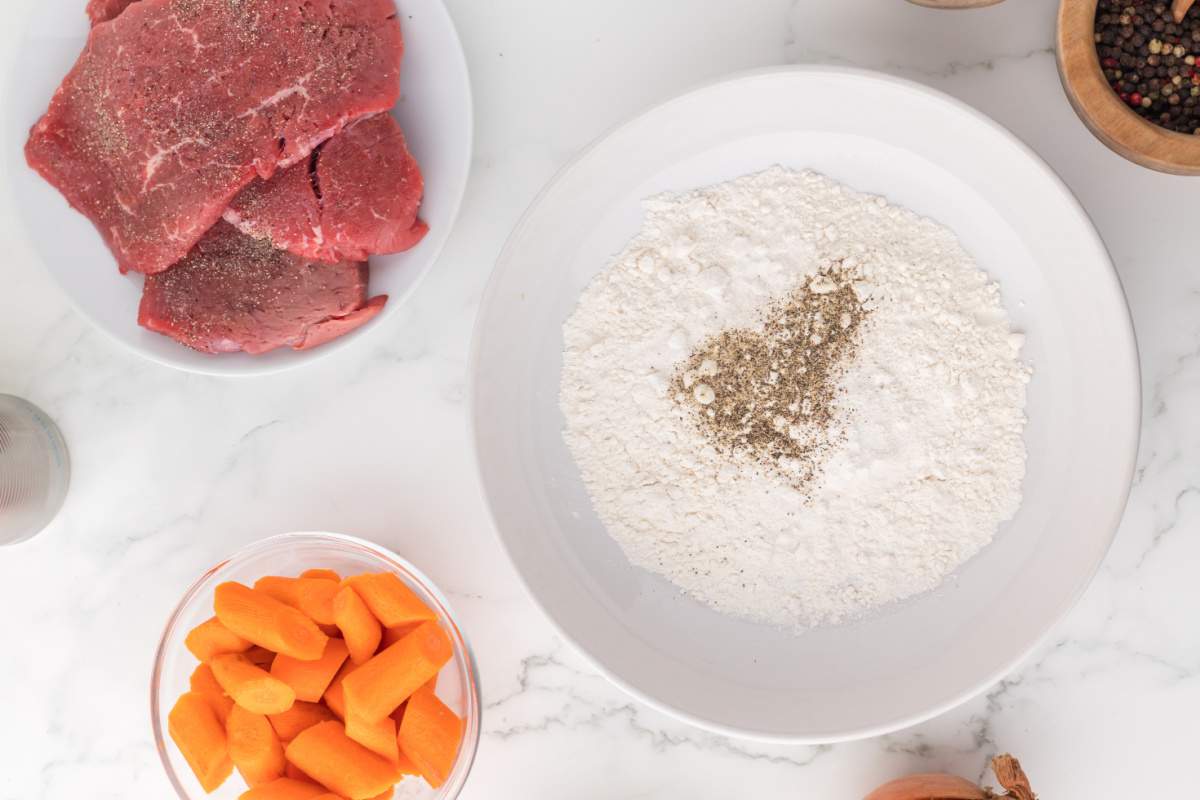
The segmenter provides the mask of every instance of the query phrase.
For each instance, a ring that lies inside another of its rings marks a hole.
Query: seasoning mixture
[[[838,439],[835,424],[841,372],[857,346],[859,326],[868,312],[854,288],[856,272],[837,263],[806,279],[796,291],[768,310],[762,329],[726,329],[708,340],[678,369],[672,383],[675,401],[689,408],[698,427],[727,457],[750,457],[802,489],[813,478],[820,461]]]
[[[1191,134],[1200,134],[1200,75],[1196,62],[1200,49],[1200,11],[1193,7],[1180,22],[1176,22],[1169,3],[1149,0],[1099,0],[1095,22],[1095,41],[1105,78],[1122,99],[1141,116],[1169,130]]]
[[[1018,506],[1025,467],[1024,406],[1030,371],[1019,359],[1022,337],[1012,331],[998,290],[946,228],[877,197],[857,193],[821,175],[777,167],[696,191],[650,198],[640,234],[587,287],[566,325],[560,403],[567,424],[563,433],[598,516],[632,563],[669,579],[691,597],[726,613],[786,626],[830,624],[933,588],[988,543]],[[808,338],[803,353],[791,343]]]

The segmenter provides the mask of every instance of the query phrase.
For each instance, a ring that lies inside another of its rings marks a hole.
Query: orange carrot
[[[233,699],[226,694],[214,676],[211,667],[203,662],[193,672],[190,678],[190,688],[192,692],[202,695],[209,703],[222,726],[226,724],[230,709],[235,705]]]
[[[397,765],[403,775],[420,775],[420,771],[408,756],[400,750]]]
[[[283,777],[286,764],[283,748],[277,735],[266,716],[248,711],[236,704],[230,713],[226,726],[229,754],[236,768],[248,785],[253,787]]]
[[[340,639],[329,639],[321,659],[309,661],[302,661],[283,654],[276,656],[269,673],[292,687],[298,700],[309,702],[318,702],[347,658],[348,654],[346,643]]]
[[[254,646],[247,650],[244,654],[249,662],[268,670],[277,655],[264,647]]]
[[[382,634],[380,624],[353,588],[349,586],[343,586],[335,597],[333,604],[334,618],[345,640],[352,661],[357,664],[366,663],[377,651]]]
[[[333,598],[340,588],[339,582],[321,578],[294,578],[275,576],[265,576],[254,583],[255,590],[262,592],[285,604],[300,610],[319,624],[333,624]]]
[[[288,710],[295,701],[295,692],[290,686],[259,667],[252,664],[241,654],[226,654],[215,657],[211,663],[214,676],[225,692],[233,698],[236,704],[249,711],[261,714],[278,714]]]
[[[356,575],[346,579],[344,583],[354,587],[371,611],[384,627],[393,627],[408,623],[435,620],[437,615],[424,604],[410,588],[393,573],[386,572]]]
[[[253,788],[239,796],[239,800],[313,800],[327,796],[328,792],[325,788],[309,781],[299,780],[284,777]]]
[[[394,786],[388,788],[388,789],[372,798],[369,800],[391,800],[394,796],[395,790]]]
[[[374,723],[367,722],[350,713],[345,719],[345,733],[351,739],[392,763],[397,763],[399,758],[396,721],[390,717],[385,717]]]
[[[317,783],[292,763],[288,762],[285,769],[285,777],[295,780],[311,783]]]
[[[401,723],[398,738],[400,748],[417,767],[422,775],[431,786],[438,788],[447,780],[456,760],[465,727],[463,721],[439,700],[434,693],[423,688],[411,697]]]
[[[251,648],[251,642],[233,633],[220,622],[216,617],[212,617],[191,630],[185,639],[185,646],[199,661],[206,662],[217,654],[243,652]]]
[[[206,792],[212,792],[228,778],[232,770],[232,763],[229,756],[225,731],[207,699],[197,692],[187,692],[180,697],[168,715],[168,732]]]
[[[384,629],[380,644],[380,650],[390,646],[414,630],[421,623],[420,622],[402,624]]]
[[[340,575],[334,570],[323,568],[314,568],[303,571],[300,575],[301,578],[319,578],[339,582],[342,580]]]
[[[345,719],[345,704],[343,682],[348,675],[355,671],[358,667],[353,661],[347,660],[339,672],[332,681],[324,696],[324,702],[328,709],[340,719]]]
[[[234,582],[227,582],[216,587],[214,604],[217,617],[227,628],[242,637],[273,652],[286,654],[300,660],[314,660],[321,657],[328,637],[303,613],[263,593]]]
[[[435,621],[422,624],[407,636],[381,652],[343,680],[343,689],[348,713],[352,713],[369,722],[386,717],[419,688],[436,675],[452,656],[452,647],[448,637]]]
[[[286,748],[287,759],[330,790],[350,800],[369,800],[395,784],[401,777],[397,768],[385,759],[371,752],[346,736],[343,726],[337,722],[325,722],[312,727],[299,734]]]
[[[297,700],[290,709],[279,714],[268,715],[270,723],[281,741],[288,742],[302,731],[320,722],[330,720],[334,718],[333,714],[322,704]]]

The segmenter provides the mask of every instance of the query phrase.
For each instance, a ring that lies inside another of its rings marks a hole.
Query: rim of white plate
[[[466,166],[459,181],[451,188],[453,200],[444,228],[445,232],[404,291],[391,297],[383,310],[373,322],[312,350],[285,354],[292,357],[278,360],[252,362],[252,366],[235,369],[224,365],[219,354],[206,362],[192,363],[144,349],[98,321],[81,303],[56,271],[50,268],[39,255],[37,259],[40,268],[49,276],[71,308],[93,328],[103,333],[107,339],[116,343],[124,350],[156,364],[187,373],[237,379],[267,376],[311,365],[343,351],[355,342],[373,337],[383,322],[409,303],[439,261],[459,219],[470,179],[474,150],[475,105],[473,88],[461,36],[444,0],[431,0],[443,15],[454,44],[452,51],[445,54],[453,63],[453,68],[463,87],[462,123],[465,127],[464,151],[458,157]],[[5,84],[6,88],[19,79],[21,47],[15,47],[7,60],[5,71],[10,77]],[[32,232],[22,216],[21,223],[13,226],[27,241],[30,251],[38,254]],[[8,147],[18,146],[16,142],[7,140],[8,126],[0,126],[0,139]],[[7,168],[8,162],[2,161],[0,167]]]

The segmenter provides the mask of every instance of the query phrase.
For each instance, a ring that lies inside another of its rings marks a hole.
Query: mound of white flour
[[[602,521],[633,563],[664,576],[699,600],[721,611],[788,626],[832,623],[932,588],[985,545],[1019,506],[1025,459],[1023,440],[1025,389],[1031,372],[1019,359],[1022,336],[1012,333],[998,290],[945,227],[873,196],[858,193],[818,174],[776,168],[690,193],[649,199],[642,231],[589,286],[566,326],[560,401],[568,424],[564,435]],[[715,451],[667,389],[672,373],[698,343],[726,328],[757,326],[765,307],[792,291],[804,277],[836,261],[860,274],[859,288],[870,310],[855,356],[842,375],[838,406],[839,441],[804,494],[780,477]]]

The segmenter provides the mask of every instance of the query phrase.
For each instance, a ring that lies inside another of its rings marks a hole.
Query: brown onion
[[[1027,778],[1018,761],[1010,755],[1004,754],[992,758],[992,768],[999,782],[1008,792],[999,794],[957,776],[933,773],[912,775],[888,782],[867,795],[866,800],[991,800],[995,798],[1011,798],[1015,800],[1037,800]]]

